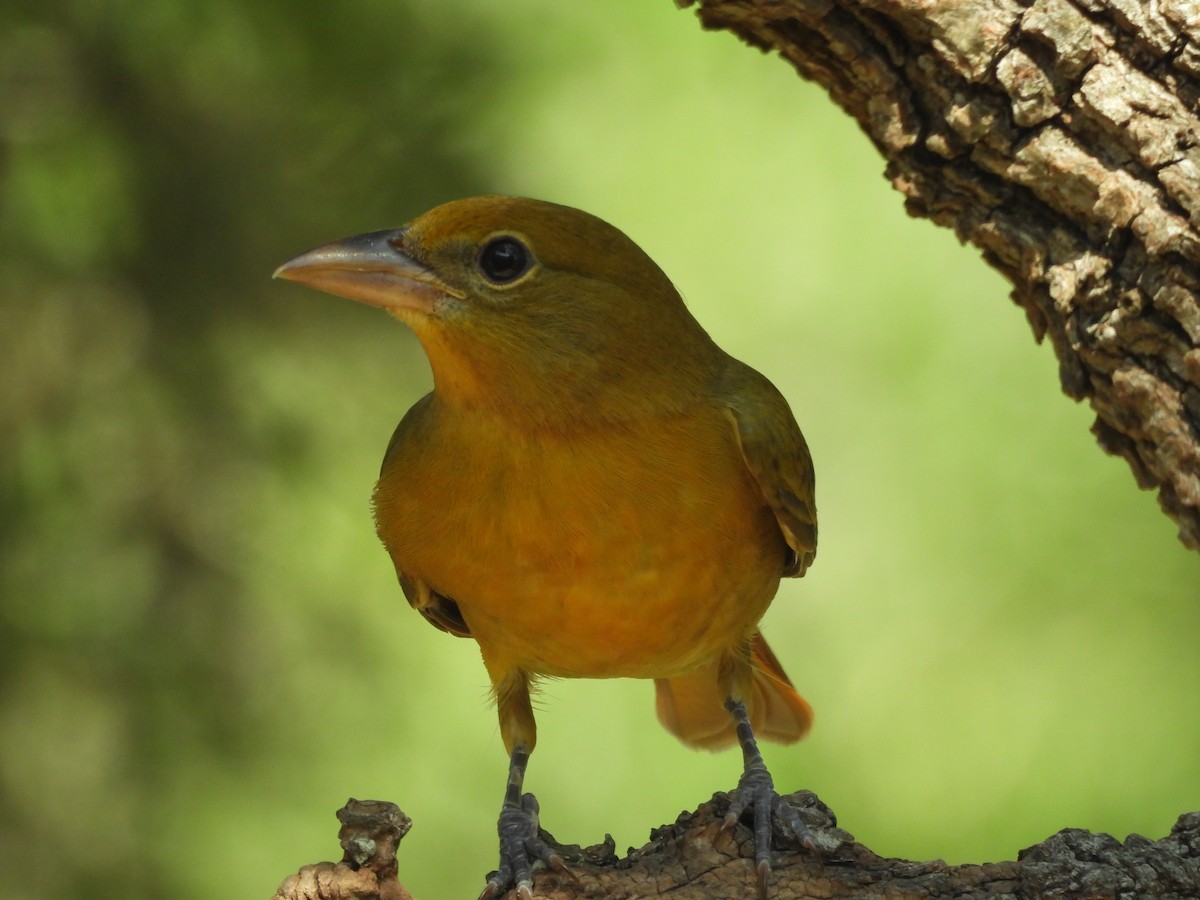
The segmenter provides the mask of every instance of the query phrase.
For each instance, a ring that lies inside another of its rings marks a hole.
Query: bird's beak
[[[368,233],[323,245],[298,256],[285,263],[274,272],[273,277],[295,281],[326,292],[396,312],[407,310],[428,314],[432,312],[437,301],[447,295],[460,296],[459,292],[442,283],[431,270],[421,265],[400,250],[404,229]]]

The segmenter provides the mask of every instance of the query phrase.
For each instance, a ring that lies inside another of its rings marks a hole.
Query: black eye
[[[516,238],[507,236],[494,239],[485,245],[480,253],[478,263],[480,270],[487,279],[496,284],[503,284],[513,281],[528,271],[532,262],[532,257],[528,249]]]

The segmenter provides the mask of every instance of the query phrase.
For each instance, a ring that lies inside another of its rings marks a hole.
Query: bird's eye
[[[501,285],[511,282],[527,272],[532,263],[532,257],[527,247],[513,236],[497,237],[485,245],[479,255],[478,266],[483,275],[494,284]]]

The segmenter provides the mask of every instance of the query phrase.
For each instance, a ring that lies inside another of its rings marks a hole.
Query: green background
[[[379,311],[268,280],[278,263],[324,240],[399,224],[439,201],[480,192],[526,194],[586,208],[626,230],[673,276],[696,315],[726,349],[768,374],[790,399],[816,457],[822,545],[809,576],[784,586],[763,628],[818,717],[806,743],[766,751],[781,789],[815,789],[848,829],[882,855],[978,862],[1004,858],[1066,826],[1161,837],[1179,812],[1200,808],[1200,565],[1121,461],[1102,455],[1088,431],[1091,413],[1060,395],[1050,348],[1036,346],[1003,281],[947,232],[908,218],[858,129],[783,62],[709,32],[666,0],[475,2],[8,2],[0,10],[0,897],[265,897],[299,865],[337,856],[335,810],[350,796],[395,800],[416,822],[400,853],[401,877],[421,899],[475,895],[490,867],[506,765],[474,645],[438,634],[407,608],[372,530],[367,499],[392,426],[430,382],[414,337]],[[658,728],[646,682],[548,682],[527,786],[540,794],[544,824],[562,840],[641,845],[650,829],[736,782],[738,755],[690,752]]]

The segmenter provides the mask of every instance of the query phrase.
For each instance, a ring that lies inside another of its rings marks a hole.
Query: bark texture
[[[412,895],[399,883],[397,855],[400,843],[413,823],[395,804],[387,801],[358,800],[351,798],[336,814],[341,825],[338,835],[344,858],[337,863],[323,862],[305,866],[282,882],[271,900],[413,900]]]
[[[1161,507],[1177,523],[1183,544],[1200,551],[1200,120],[1200,2],[1192,0],[676,0],[696,8],[705,27],[729,29],[754,46],[779,52],[802,76],[820,84],[856,120],[887,160],[887,173],[911,213],[952,228],[1009,279],[1038,341],[1048,336],[1058,357],[1062,387],[1071,398],[1088,400],[1097,415],[1093,430],[1103,449],[1127,459],[1141,488],[1157,488]]]
[[[1122,843],[1107,835],[1067,829],[1020,853],[1016,861],[950,867],[941,861],[913,862],[879,857],[836,826],[832,813],[811,793],[801,791],[790,798],[822,845],[821,860],[791,844],[779,844],[769,894],[775,900],[834,898],[1009,900],[1036,898],[1194,898],[1200,896],[1200,812],[1181,816],[1170,835],[1156,842],[1133,834]],[[653,830],[649,844],[618,859],[611,841],[591,848],[560,848],[573,873],[570,877],[545,870],[535,875],[533,900],[631,900],[669,896],[673,900],[742,900],[756,896],[752,836],[743,823],[725,831],[721,825],[729,802],[726,794],[719,794],[692,813],[682,813],[675,823]],[[283,883],[272,900],[413,900],[397,880],[395,856],[396,841],[378,840],[384,860],[378,864],[369,854],[353,858],[349,848],[343,863],[309,865]],[[389,807],[407,821],[393,804],[376,803],[377,808]]]

